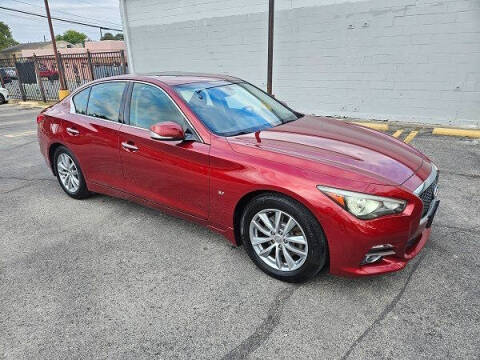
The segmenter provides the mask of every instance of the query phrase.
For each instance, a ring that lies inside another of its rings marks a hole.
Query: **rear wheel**
[[[65,147],[61,146],[55,150],[54,159],[55,169],[59,183],[63,190],[70,196],[76,199],[81,199],[87,197],[92,194],[88,191],[84,177],[77,160],[76,159],[72,152]]]
[[[317,274],[325,265],[327,254],[325,237],[317,220],[304,206],[292,199],[275,194],[265,194],[254,198],[247,206],[242,217],[242,237],[245,248],[248,254],[258,267],[269,275],[281,280],[291,282],[299,282],[307,280]]]
[[[0,94],[0,105],[5,103],[6,101],[6,100],[2,94]]]

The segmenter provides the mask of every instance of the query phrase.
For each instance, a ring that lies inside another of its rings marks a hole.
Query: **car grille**
[[[422,218],[427,214],[429,210],[433,200],[435,197],[435,189],[437,185],[438,181],[438,173],[437,176],[432,184],[422,192],[419,196],[423,203],[423,209]]]

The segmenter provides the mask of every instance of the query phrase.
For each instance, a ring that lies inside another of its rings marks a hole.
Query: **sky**
[[[119,0],[49,0],[49,4],[51,15],[71,20],[120,29],[122,28],[119,6]],[[50,37],[47,19],[18,13],[0,9],[0,20],[9,26],[15,40],[21,43],[43,41],[45,37],[49,41]],[[44,0],[1,0],[0,5],[6,7],[42,14],[45,14]],[[100,36],[100,30],[96,28],[87,27],[79,25],[61,22],[53,20],[53,26],[55,34],[59,34],[71,29],[85,33],[92,40],[99,40]],[[116,35],[115,31],[104,30],[104,32],[110,32]]]

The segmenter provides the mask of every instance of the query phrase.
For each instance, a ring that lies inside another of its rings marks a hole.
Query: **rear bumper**
[[[49,152],[49,148],[51,144],[51,142],[47,134],[46,125],[42,123],[43,124],[37,124],[37,137],[39,148],[41,153],[44,158],[45,162],[49,168],[53,171],[53,169],[50,162]]]

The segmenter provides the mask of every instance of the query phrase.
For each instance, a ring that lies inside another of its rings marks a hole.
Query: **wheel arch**
[[[328,240],[322,225],[318,219],[315,215],[308,201],[297,196],[293,196],[285,192],[269,189],[261,189],[249,192],[243,195],[237,203],[234,210],[233,217],[233,223],[234,237],[236,245],[238,246],[242,245],[241,228],[241,219],[244,210],[248,203],[258,196],[266,194],[270,194],[277,195],[282,197],[287,198],[296,202],[308,210],[317,222],[324,236],[327,248],[327,260],[329,255],[328,246]]]
[[[233,222],[234,236],[236,245],[238,246],[242,245],[242,241],[240,229],[240,223],[243,212],[248,203],[253,199],[260,195],[273,193],[272,194],[278,193],[276,194],[281,194],[281,193],[269,190],[255,190],[243,195],[237,203],[234,210]]]
[[[57,175],[54,162],[54,158],[55,152],[58,148],[62,146],[68,149],[68,147],[64,144],[60,142],[53,142],[53,143],[49,145],[48,154],[48,158],[52,172],[55,175],[53,176],[57,176]]]

